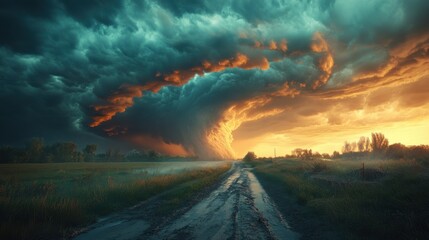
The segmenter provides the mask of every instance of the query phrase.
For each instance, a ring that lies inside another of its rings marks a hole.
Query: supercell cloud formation
[[[84,143],[92,142],[129,148],[152,149],[167,154],[230,158],[252,149],[260,150],[263,154],[274,146],[284,146],[278,142],[296,147],[311,144],[323,150],[333,150],[327,143],[334,139],[342,142],[344,137],[381,129],[391,129],[393,138],[405,126],[429,130],[427,123],[429,95],[429,34],[428,21],[429,3],[425,1],[329,1],[256,1],[240,0],[206,1],[132,1],[10,0],[0,2],[0,81],[1,133],[0,144],[21,144],[32,137],[41,136],[49,141],[72,140]]]

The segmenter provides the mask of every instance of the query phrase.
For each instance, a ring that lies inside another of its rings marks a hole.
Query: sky
[[[95,143],[104,148],[154,150],[167,155],[196,156],[203,158],[241,158],[250,150],[261,156],[284,155],[299,147],[327,153],[340,149],[345,141],[354,141],[373,132],[383,132],[391,143],[400,142],[407,145],[429,144],[429,5],[429,1],[391,1],[327,0],[314,1],[286,0],[153,1],[21,0],[2,0],[0,6],[0,145],[22,145],[34,137],[43,137],[46,142],[73,141],[81,145]]]

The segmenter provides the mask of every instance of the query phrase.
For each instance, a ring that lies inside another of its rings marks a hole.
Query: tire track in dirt
[[[298,239],[299,235],[291,230],[274,203],[262,187],[250,168],[245,168],[242,163],[234,163],[232,167],[222,182],[198,202],[192,205],[165,221],[155,221],[156,217],[151,214],[156,198],[145,204],[115,214],[91,226],[88,231],[74,238],[79,240],[92,239],[149,239],[153,240],[164,239],[246,239]]]
[[[143,235],[140,239],[298,239],[299,235],[291,230],[273,202],[266,193],[255,176],[248,168],[244,168],[241,164],[235,164],[233,173],[223,182],[219,188],[214,191],[206,198],[197,204],[184,214],[165,226],[160,227],[161,230],[151,235]]]

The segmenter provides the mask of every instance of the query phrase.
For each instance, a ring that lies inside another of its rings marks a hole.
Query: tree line
[[[429,145],[407,146],[400,143],[390,144],[387,138],[381,133],[372,133],[370,137],[361,137],[356,141],[351,142],[345,141],[342,147],[342,154],[336,150],[331,154],[314,152],[310,149],[297,148],[292,151],[291,155],[284,156],[288,158],[313,159],[321,159],[319,158],[333,159],[337,158],[346,159],[361,159],[366,158],[383,159],[413,159],[422,162],[429,163]],[[242,160],[251,161],[257,158],[255,152],[248,152]]]
[[[381,133],[371,133],[371,137],[366,137],[362,136],[356,141],[351,142],[345,141],[342,147],[342,154],[336,151],[329,157],[334,158],[359,159],[364,158],[369,158],[373,157],[377,158],[394,159],[413,159],[419,161],[429,162],[429,145],[407,146],[400,143],[390,144],[388,139]],[[323,153],[323,157],[327,157],[329,156]],[[304,154],[303,158],[304,157],[309,157]]]
[[[160,154],[154,151],[141,152],[136,150],[134,150],[124,153],[117,149],[109,149],[106,151],[97,153],[98,147],[96,144],[88,144],[83,149],[79,149],[78,145],[73,142],[59,142],[51,144],[46,144],[42,138],[33,138],[24,147],[0,146],[0,163],[28,163],[51,162],[93,162],[98,161],[102,162],[123,161],[151,161],[159,158]]]
[[[375,156],[379,158],[394,159],[413,159],[419,161],[429,162],[429,145],[406,146],[400,143],[389,144],[389,140],[381,133],[371,133],[371,140],[368,138],[362,137],[356,142],[345,142],[342,149],[344,157],[350,157],[350,158],[362,156],[366,156],[370,155]]]

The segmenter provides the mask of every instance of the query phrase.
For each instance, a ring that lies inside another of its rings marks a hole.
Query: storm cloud
[[[350,98],[382,88],[415,83],[421,84],[427,77],[429,33],[428,22],[429,3],[425,1],[372,1],[364,4],[360,1],[251,1],[247,0],[199,1],[97,1],[45,0],[41,1],[11,0],[0,2],[0,110],[1,144],[21,144],[32,137],[43,137],[50,141],[63,140],[74,140],[82,143],[117,144],[126,148],[153,149],[168,154],[229,158],[234,156],[234,134],[255,138],[267,130],[260,121],[289,121],[289,125],[306,122],[299,115],[314,115],[330,110],[329,104],[315,108],[307,106],[316,104],[315,98],[334,104],[339,99]],[[273,127],[270,131],[283,132],[290,128]],[[422,93],[418,101],[425,102],[429,97]],[[331,117],[331,124],[338,124],[341,120]],[[403,102],[401,106],[412,106],[410,102]]]

